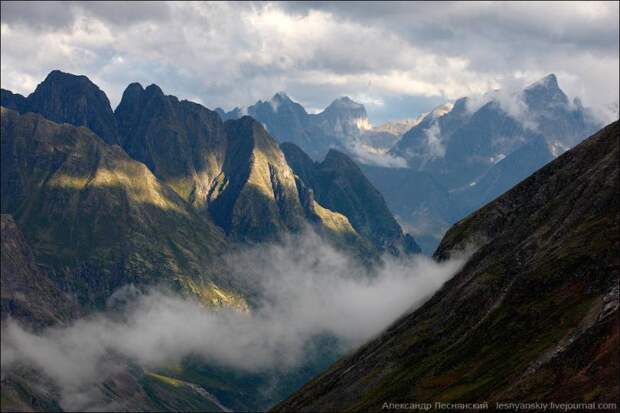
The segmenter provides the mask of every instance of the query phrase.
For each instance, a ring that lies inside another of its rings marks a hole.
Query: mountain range
[[[263,123],[277,140],[296,144],[313,157],[320,158],[332,147],[351,156],[360,166],[370,181],[383,195],[389,207],[401,224],[414,234],[425,253],[431,254],[449,226],[498,196],[565,151],[605,125],[590,109],[583,106],[578,98],[570,100],[560,88],[556,76],[551,74],[517,92],[496,90],[481,96],[467,97],[448,102],[412,120],[372,127],[363,106],[345,97],[336,100],[319,114],[308,114],[303,107],[281,92],[267,102],[261,101],[244,109],[237,108],[227,113],[217,110],[223,118],[234,118],[245,112]]]
[[[100,138],[107,144],[117,144],[132,159],[144,165],[166,189],[170,188],[205,221],[215,224],[233,241],[258,241],[276,238],[286,231],[299,232],[308,221],[307,216],[316,217],[311,223],[319,225],[319,231],[339,236],[345,234],[363,248],[374,235],[365,228],[351,226],[350,217],[323,207],[315,201],[302,205],[295,177],[278,145],[260,123],[248,117],[223,122],[216,113],[200,105],[165,95],[155,84],[145,88],[136,83],[128,86],[116,110],[112,112],[108,100],[100,89],[85,77],[54,71],[26,98],[2,89],[2,106],[23,113],[38,113],[48,119],[96,130],[113,131]],[[381,216],[389,213],[382,199],[372,204],[374,210],[354,212]],[[396,238],[385,241],[397,244],[405,237],[400,228],[394,232]],[[83,90],[83,98],[76,99],[75,90]],[[348,173],[361,174],[360,170],[350,168]],[[364,250],[365,253],[382,253],[382,248],[375,251]],[[7,162],[7,175],[14,172]],[[7,143],[12,145],[11,134],[7,134]],[[368,237],[361,237],[357,231],[363,231]],[[365,208],[370,204],[359,204],[358,208]],[[11,211],[15,211],[18,205],[13,205]],[[371,185],[367,180],[362,185]]]
[[[449,203],[440,208],[432,202],[410,203],[408,209],[397,213],[403,223],[416,227],[429,220],[440,224],[432,227],[431,237],[418,233],[432,250],[445,230],[453,223],[489,202],[574,145],[601,128],[603,124],[590,109],[584,107],[576,97],[572,102],[559,87],[556,76],[551,74],[518,92],[494,91],[478,98],[462,98],[440,111],[433,111],[417,125],[406,133],[391,150],[391,154],[405,158],[410,170],[429,175],[444,190],[442,195],[434,198],[449,199]],[[371,176],[371,181],[381,189],[385,184]],[[450,213],[436,214],[430,211],[440,211],[450,207]],[[386,192],[386,197],[390,204],[390,197]]]
[[[105,404],[122,410],[189,411],[263,411],[316,377],[275,409],[279,411],[381,410],[385,401],[544,399],[613,401],[618,389],[617,325],[619,260],[618,175],[619,125],[614,123],[578,145],[598,125],[589,110],[576,101],[569,101],[552,74],[515,95],[497,91],[481,98],[462,98],[409,122],[372,128],[363,105],[341,97],[319,114],[309,114],[282,92],[249,108],[223,112],[165,94],[157,85],[129,84],[114,111],[104,92],[86,77],[54,71],[27,97],[1,89],[1,173],[2,277],[1,311],[3,327],[16,320],[34,332],[71,325],[108,309],[118,317],[118,292],[146,291],[157,285],[210,309],[231,309],[237,314],[253,314],[260,292],[251,276],[234,272],[229,257],[257,246],[280,245],[309,230],[317,234],[318,239],[365,269],[420,253],[418,233],[427,252],[442,231],[454,222],[433,256],[440,263],[464,250],[475,251],[462,269],[419,309],[406,313],[387,330],[345,358],[330,335],[319,336],[312,344],[322,350],[291,371],[270,374],[241,372],[193,356],[157,369],[112,354],[105,362],[118,367],[96,388]],[[32,366],[20,366],[2,376],[2,410],[54,411],[86,405],[68,405],[56,384]],[[360,150],[390,160],[390,165],[364,164]]]
[[[224,122],[217,113],[197,104],[164,94],[158,86],[129,85],[114,112],[105,94],[86,77],[53,70],[28,98],[3,89],[1,95],[2,320],[15,319],[36,331],[48,326],[69,325],[78,318],[107,308],[114,293],[120,289],[162,286],[207,306],[232,308],[240,312],[252,312],[257,292],[252,289],[252,281],[233,276],[224,256],[254,244],[280,242],[289,235],[314,230],[325,242],[370,266],[382,259],[383,254],[406,255],[420,252],[412,237],[404,233],[388,209],[383,198],[348,156],[333,149],[322,164],[303,177],[261,123],[248,116]],[[244,377],[227,370],[219,371],[217,380],[208,382],[218,398],[194,383],[213,374],[214,367],[199,361],[188,362],[183,369],[163,375],[129,364],[101,388],[110,403],[128,403],[127,408],[162,410],[212,409],[219,397],[235,409],[250,410],[268,405],[270,397],[283,397],[293,383],[301,384],[326,362],[319,359],[315,364],[306,364],[270,396],[264,395]],[[19,371],[2,380],[2,409],[60,410],[53,383],[40,382],[36,371]],[[266,387],[272,377],[255,376],[253,383],[262,381]],[[116,393],[109,394],[105,386],[116,386],[125,383]],[[168,383],[187,383],[176,387]]]
[[[406,120],[389,123],[374,127],[370,124],[365,107],[346,96],[336,99],[321,112],[316,114],[308,113],[302,105],[294,101],[284,92],[278,92],[268,101],[259,100],[256,104],[242,108],[237,107],[227,113],[221,108],[214,109],[224,120],[237,119],[244,115],[249,115],[261,122],[265,127],[278,141],[294,143],[316,160],[322,159],[331,148],[342,152],[363,151],[368,150],[382,152],[392,147],[404,132],[416,124],[416,120]]]

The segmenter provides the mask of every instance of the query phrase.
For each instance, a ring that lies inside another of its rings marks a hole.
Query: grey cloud
[[[503,47],[506,41],[521,43],[529,39],[534,40],[529,46],[535,46],[538,42],[578,45],[589,50],[596,49],[606,49],[617,53],[618,42],[614,35],[618,32],[618,4],[609,2],[599,8],[608,10],[583,15],[577,12],[583,4],[572,2],[530,2],[526,5],[521,2],[391,2],[355,2],[337,1],[335,2],[287,2],[282,5],[292,12],[307,14],[311,10],[320,10],[335,14],[341,18],[353,21],[362,21],[395,29],[406,37],[422,46],[433,47],[438,46],[459,48],[458,44],[475,38],[488,39]]]
[[[126,2],[92,1],[85,2],[71,1],[66,2],[50,1],[7,1],[1,3],[2,21],[8,24],[23,24],[32,29],[42,30],[51,29],[57,30],[70,28],[80,16],[100,19],[112,25],[119,26],[148,21],[160,21],[170,18],[168,5],[163,2],[130,1]]]
[[[0,9],[3,23],[12,24],[22,24],[38,29],[68,27],[73,23],[74,19],[73,13],[69,9],[58,2],[36,1],[29,2],[25,1],[21,2],[17,1],[5,1],[0,3]]]
[[[385,105],[368,106],[369,117],[376,123],[397,118],[410,118],[429,110],[437,103],[434,98],[446,100],[505,86],[518,77],[530,81],[554,71],[570,96],[582,96],[586,105],[601,105],[618,100],[618,3],[593,4],[589,3],[437,3],[399,2],[341,3],[337,2],[297,3],[219,3],[199,2],[177,3],[84,3],[28,5],[24,3],[2,2],[2,86],[27,95],[52,68],[86,74],[108,92],[113,103],[118,102],[124,86],[133,81],[160,84],[168,93],[202,102],[209,107],[231,107],[249,105],[282,89],[297,97],[305,107],[321,109],[337,96],[363,94]],[[400,105],[401,97],[416,99],[418,103],[405,109]]]

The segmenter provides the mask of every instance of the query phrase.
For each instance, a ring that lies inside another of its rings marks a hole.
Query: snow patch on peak
[[[367,131],[372,129],[372,125],[368,119],[369,118],[363,117],[361,118],[355,118],[353,121],[356,127],[361,131]]]
[[[454,102],[447,102],[432,110],[431,115],[436,119],[450,112],[454,107]]]

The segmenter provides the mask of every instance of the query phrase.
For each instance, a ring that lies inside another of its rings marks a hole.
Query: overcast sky
[[[444,101],[497,88],[515,88],[552,72],[557,74],[561,87],[571,96],[580,96],[586,104],[599,105],[618,100],[619,78],[619,2],[517,3],[361,3],[177,3],[121,2],[27,3],[2,1],[1,6],[1,87],[27,95],[53,68],[88,76],[108,94],[114,108],[128,83],[159,84],[166,93],[202,103],[210,108],[248,105],[284,90],[311,111],[320,110],[336,97],[346,95],[365,104],[373,124],[392,119],[411,118]]]

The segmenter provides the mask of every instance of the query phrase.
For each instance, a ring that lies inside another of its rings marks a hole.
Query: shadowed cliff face
[[[108,146],[89,130],[65,124],[59,125],[34,114],[21,115],[16,112],[2,108],[2,213],[12,213],[35,251],[38,261],[51,268],[67,287],[86,303],[100,305],[113,290],[126,283],[149,284],[165,280],[174,288],[195,293],[207,302],[222,302],[216,289],[231,290],[230,283],[221,272],[223,267],[218,258],[228,245],[223,233],[205,218],[201,217],[170,188],[155,177],[146,166],[130,158],[117,146]],[[238,301],[233,293],[224,296],[230,298],[232,306]]]
[[[381,410],[384,403],[408,401],[445,401],[466,402],[504,400],[535,401],[618,401],[618,295],[620,231],[619,167],[620,127],[617,121],[557,159],[494,201],[458,223],[448,231],[435,255],[439,260],[473,242],[479,247],[465,267],[423,306],[400,320],[379,337],[334,365],[326,372],[309,383],[290,399],[276,407],[275,411],[306,411]]]
[[[306,186],[313,191],[313,195],[320,204],[347,217],[355,230],[373,244],[375,248],[397,255],[401,251],[408,253],[415,253],[421,251],[411,236],[404,233],[388,209],[383,197],[372,185],[364,175],[358,166],[345,154],[334,150],[329,151],[322,163],[315,162],[298,147],[290,143],[282,143],[281,147],[289,164],[295,173]]]
[[[120,103],[115,112],[119,125],[122,145],[130,156],[146,164],[156,176],[173,187],[178,194],[199,209],[206,206],[210,182],[220,173],[227,149],[227,136],[222,123],[217,114],[197,104],[186,101],[179,101],[175,96],[165,96],[158,86],[152,84],[145,89],[135,82],[127,88]]]
[[[221,173],[211,185],[209,196],[209,209],[217,222],[230,234],[237,239],[263,240],[273,238],[285,231],[299,232],[304,224],[304,217],[293,174],[277,145],[260,124],[250,117],[244,117],[238,120],[227,121],[225,126],[229,138],[228,149]]]

